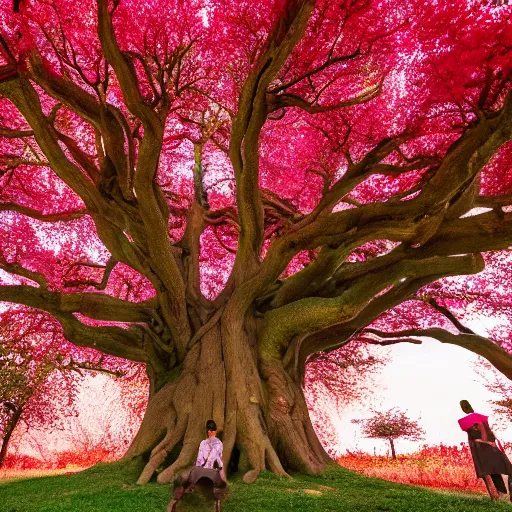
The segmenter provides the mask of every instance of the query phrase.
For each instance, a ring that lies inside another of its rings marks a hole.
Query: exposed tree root
[[[124,458],[128,460],[144,453],[149,454],[149,459],[137,482],[144,485],[161,469],[156,480],[160,483],[170,483],[178,472],[194,463],[199,444],[205,436],[204,427],[208,419],[214,418],[224,445],[224,465],[227,467],[236,447],[239,456],[238,469],[244,473],[243,480],[247,483],[254,482],[262,470],[268,469],[279,476],[288,476],[286,468],[312,473],[322,470],[329,459],[319,442],[311,424],[301,387],[284,370],[280,363],[260,363],[259,369],[246,331],[241,329],[237,322],[222,322],[209,329],[200,340],[192,346],[182,366],[182,371],[175,381],[166,385],[151,398],[140,430]],[[161,471],[169,454],[181,442],[181,450],[177,458]]]

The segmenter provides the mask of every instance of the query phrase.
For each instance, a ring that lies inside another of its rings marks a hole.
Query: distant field
[[[444,446],[426,447],[417,453],[409,455],[399,455],[396,461],[388,457],[376,456],[360,453],[353,453],[339,458],[338,462],[342,466],[367,476],[381,478],[393,482],[423,486],[431,488],[473,492],[487,494],[485,486],[482,480],[476,477],[470,451],[466,443],[459,446]]]

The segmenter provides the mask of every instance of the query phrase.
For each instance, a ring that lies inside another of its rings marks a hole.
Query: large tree
[[[3,283],[0,300],[45,311],[59,323],[64,337],[76,345],[146,364],[151,393],[143,424],[124,458],[146,456],[147,464],[138,481],[144,483],[164,464],[157,481],[165,482],[194,459],[206,419],[214,417],[223,437],[225,463],[232,461],[252,482],[265,467],[282,476],[289,470],[320,472],[329,460],[311,426],[301,385],[308,357],[347,345],[387,312],[414,298],[447,320],[428,330],[415,328],[383,343],[413,340],[425,334],[480,354],[507,376],[512,378],[512,356],[497,343],[466,331],[446,302],[421,291],[426,285],[446,277],[480,273],[486,265],[482,252],[507,249],[512,241],[510,184],[506,178],[512,155],[511,32],[510,9],[473,2],[274,0],[259,2],[220,0],[79,0],[21,1],[15,14],[10,1],[2,0],[0,91],[2,98],[2,221],[1,226]],[[390,330],[380,323],[362,337],[375,344],[390,336]]]

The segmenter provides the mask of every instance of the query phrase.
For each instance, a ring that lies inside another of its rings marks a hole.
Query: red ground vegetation
[[[55,469],[81,469],[89,467],[100,462],[111,462],[119,458],[118,454],[112,452],[98,446],[91,450],[77,452],[65,451],[55,453],[51,459],[44,460],[26,455],[14,454],[7,456],[3,468],[8,471],[13,470]]]
[[[422,449],[412,454],[400,455],[395,460],[387,456],[374,456],[361,452],[350,452],[338,458],[338,462],[342,466],[365,475],[400,483],[423,486],[432,488],[474,492],[485,494],[486,490],[482,481],[476,478],[469,448],[465,442],[457,446],[446,446],[442,444],[435,446],[424,445]],[[9,477],[11,472],[42,470],[62,470],[73,471],[91,466],[99,462],[106,462],[114,460],[113,454],[100,448],[83,452],[60,452],[50,461],[44,461],[24,455],[9,455],[6,459],[4,470],[6,474],[0,477]],[[504,443],[506,450],[509,454],[512,449],[512,443]]]
[[[424,445],[420,451],[411,454],[401,455],[395,460],[386,456],[374,456],[361,452],[349,452],[345,455],[338,458],[339,464],[349,469],[366,475],[400,483],[418,485],[433,488],[476,492],[486,494],[484,482],[476,477],[469,447],[465,442],[457,446],[446,446],[442,444],[435,446]],[[505,443],[505,449],[509,454],[512,447],[512,443]]]

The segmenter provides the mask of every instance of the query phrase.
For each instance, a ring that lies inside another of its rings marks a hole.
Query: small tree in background
[[[404,411],[400,411],[397,407],[384,412],[378,412],[374,411],[374,415],[371,418],[363,420],[352,420],[353,423],[360,423],[362,426],[362,432],[365,437],[370,438],[375,438],[388,440],[390,444],[393,459],[396,459],[396,453],[394,443],[395,440],[401,438],[416,441],[423,439],[425,432],[419,425],[417,421],[410,420]]]
[[[0,468],[4,463],[11,439],[16,428],[22,422],[28,427],[36,428],[42,424],[56,428],[55,419],[58,415],[56,408],[67,409],[67,414],[73,414],[72,403],[74,397],[76,374],[65,375],[57,370],[60,364],[58,358],[59,352],[54,350],[54,333],[48,329],[43,315],[35,313],[26,317],[23,324],[16,322],[16,311],[11,314],[6,313],[0,322]],[[36,353],[32,347],[36,341],[39,345],[39,349]]]

